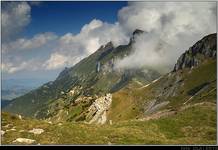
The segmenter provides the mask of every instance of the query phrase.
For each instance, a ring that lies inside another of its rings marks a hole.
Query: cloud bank
[[[16,51],[29,50],[39,48],[43,46],[49,42],[56,39],[58,37],[53,33],[51,33],[47,32],[49,33],[38,34],[34,36],[34,37],[30,39],[24,38],[20,38],[14,41],[5,43],[2,44],[2,51],[3,53],[7,53],[9,51]]]
[[[18,51],[16,48],[23,50],[27,52],[34,49],[34,51],[42,52],[42,48],[49,45],[49,52],[43,60],[40,57],[38,62],[36,58],[29,58],[25,61],[21,59],[15,62],[6,60],[3,64],[4,68],[14,68],[12,69],[3,69],[11,73],[25,69],[53,70],[62,68],[66,66],[70,67],[97,50],[100,46],[112,41],[115,46],[122,44],[127,44],[132,33],[136,29],[140,29],[146,32],[136,38],[136,42],[133,46],[134,49],[131,55],[123,59],[116,62],[116,67],[119,68],[142,68],[140,67],[155,69],[161,72],[165,72],[169,70],[175,62],[179,55],[195,42],[204,36],[211,33],[216,32],[216,2],[130,2],[127,6],[118,11],[118,20],[113,24],[94,19],[83,26],[78,34],[68,33],[62,36],[58,36],[53,33],[43,33],[36,35],[30,39],[20,38],[8,43],[3,44],[3,49],[6,54]],[[30,19],[29,15],[30,7],[28,10],[27,3],[19,3],[26,7],[18,16],[13,13],[17,11],[17,6],[6,7],[5,14],[13,14],[11,18],[20,18],[24,17],[22,25],[18,28],[23,28],[28,24]],[[4,33],[3,38],[7,38],[16,27],[9,27],[7,33]],[[19,57],[23,57],[21,52]],[[6,18],[4,22],[8,22]],[[10,7],[12,10],[8,11]]]
[[[60,37],[58,41],[58,46],[59,47],[55,48],[55,53],[51,55],[48,61],[46,61],[45,66],[48,65],[47,69],[56,69],[60,67],[67,66],[71,66],[78,62],[82,59],[88,56],[97,50],[100,46],[112,41],[115,46],[117,46],[120,44],[124,44],[128,42],[129,41],[129,37],[125,35],[125,33],[120,27],[118,23],[113,24],[109,24],[100,20],[95,19],[90,22],[90,23],[83,26],[79,34],[73,35],[72,33],[68,33]],[[53,64],[60,64],[58,65],[51,65]],[[64,60],[59,59],[60,57]]]
[[[30,5],[26,2],[2,2],[2,6],[1,13],[2,18],[1,22],[2,28],[2,39],[3,41],[7,41],[15,38],[19,32],[20,32],[30,23],[31,17],[30,12],[31,14],[31,9]]]
[[[194,2],[139,2],[135,3],[131,3],[129,6],[125,7],[119,11],[119,19],[121,23],[126,30],[131,31],[137,28],[141,29],[146,32],[136,38],[136,42],[133,46],[134,52],[129,56],[117,62],[116,63],[117,68],[138,68],[142,67],[146,68],[155,69],[160,72],[164,73],[170,70],[175,63],[177,59],[180,55],[197,41],[204,36],[210,33],[216,32],[216,12],[214,11],[216,8],[216,3]]]

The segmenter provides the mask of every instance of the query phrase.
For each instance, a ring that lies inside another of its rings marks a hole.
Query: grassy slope
[[[161,97],[161,101],[168,100],[171,102],[164,108],[178,108],[182,106],[184,102],[188,100],[191,96],[187,94],[190,90],[206,82],[212,82],[207,89],[193,98],[189,103],[195,103],[205,101],[213,102],[216,103],[216,61],[212,60],[208,60],[198,67],[192,69],[192,70],[188,69],[184,70],[175,74],[168,77],[168,74],[162,77],[161,79],[154,83],[149,85],[148,87],[141,88],[135,83],[129,84],[128,86],[113,94],[113,99],[111,107],[108,113],[109,120],[116,121],[132,119],[143,116],[144,107],[146,102],[156,99],[157,95],[161,93],[157,92],[160,88],[163,89],[166,87],[168,88],[171,84],[175,84],[176,77],[180,76],[182,80],[184,80],[183,86],[178,86],[177,95],[166,97],[168,98]]]
[[[209,60],[200,66],[191,70],[183,70],[183,73],[180,72],[181,79],[185,79],[183,86],[179,86],[179,94],[173,97],[169,97],[170,103],[163,109],[172,107],[175,108],[187,105],[182,104],[189,98],[188,91],[205,82],[210,82],[211,83],[207,89],[200,94],[194,97],[188,104],[193,104],[203,102],[210,102],[203,105],[199,105],[180,111],[173,115],[164,117],[156,120],[142,121],[134,119],[143,117],[143,104],[155,98],[155,91],[159,90],[160,86],[167,87],[175,81],[174,77],[178,77],[180,75],[173,76],[173,75],[168,78],[168,74],[162,77],[161,79],[147,87],[141,88],[142,86],[139,82],[135,81],[113,95],[113,99],[111,108],[108,112],[108,118],[113,121],[113,125],[106,124],[102,126],[90,125],[80,123],[64,122],[61,126],[56,123],[52,124],[52,125],[45,121],[36,120],[25,118],[23,121],[4,113],[2,115],[2,130],[11,129],[9,128],[3,127],[8,124],[14,124],[11,126],[16,126],[16,131],[7,131],[2,139],[2,144],[12,144],[12,141],[19,137],[35,139],[36,143],[45,144],[125,144],[216,144],[216,129],[217,125],[216,114],[216,82],[212,82],[211,81],[216,81],[216,61]],[[34,128],[41,128],[46,131],[40,135],[34,135],[27,131]],[[71,115],[81,112],[81,107],[72,110]],[[20,130],[24,130],[24,132],[19,132]]]
[[[12,144],[12,141],[19,137],[35,139],[36,143],[45,144],[216,144],[216,129],[217,125],[216,112],[216,82],[213,82],[208,89],[192,99],[189,104],[204,102],[209,102],[209,103],[188,108],[173,115],[164,117],[156,120],[142,121],[134,119],[137,117],[142,117],[142,103],[153,98],[152,91],[161,85],[166,81],[165,76],[153,84],[144,88],[139,88],[142,86],[137,82],[133,82],[123,89],[113,95],[113,100],[111,108],[108,113],[109,120],[113,120],[113,125],[106,124],[102,126],[90,125],[80,123],[64,122],[61,126],[56,123],[52,124],[52,125],[45,121],[26,118],[22,120],[2,112],[2,130],[6,130],[11,128],[3,127],[8,124],[14,124],[11,126],[16,126],[16,131],[7,131],[2,139],[2,144]],[[182,103],[190,97],[186,92],[204,82],[216,80],[216,63],[213,61],[209,61],[199,67],[194,69],[190,73],[190,70],[186,70],[182,75],[186,78],[184,86],[182,86],[180,90],[186,90],[186,91],[170,100],[170,104],[166,108],[170,106],[181,107]],[[40,135],[34,135],[27,131],[34,128],[41,128],[46,131]],[[77,109],[73,109],[71,115],[80,112],[82,108],[78,107]],[[24,132],[19,132],[20,130],[24,130]],[[199,71],[202,74],[199,76]]]
[[[88,80],[92,77],[95,72],[95,66],[96,60],[99,55],[100,51],[96,51],[95,53],[84,59],[69,70],[69,72],[57,78],[50,87],[48,85],[48,88],[43,88],[46,86],[42,86],[35,90],[31,91],[31,92],[24,95],[13,100],[13,102],[8,106],[4,109],[4,111],[8,111],[14,113],[19,113],[23,115],[29,116],[33,116],[36,112],[46,105],[47,105],[48,102],[55,101],[60,95],[61,91],[65,91],[65,92],[70,89],[71,89],[71,87],[78,84],[78,80],[77,76],[85,78]],[[22,106],[26,106],[25,110]],[[85,77],[89,75],[89,78]],[[31,101],[34,100],[34,103]]]
[[[17,117],[13,117],[7,114],[3,113],[2,125],[12,124],[16,125],[16,131],[10,131],[6,132],[2,139],[2,144],[12,144],[12,141],[19,137],[26,138],[35,139],[36,143],[45,144],[216,144],[216,106],[212,104],[210,105],[200,106],[196,106],[185,110],[173,116],[162,118],[157,120],[143,121],[138,121],[134,120],[130,121],[123,121],[109,125],[107,124],[102,126],[90,125],[79,123],[66,123],[66,122],[61,125],[55,124],[50,124],[44,121],[33,120],[26,118],[23,120],[18,119]],[[26,132],[34,128],[41,128],[46,131],[40,135],[34,135],[31,133]],[[6,131],[6,127],[2,127],[2,130]],[[20,130],[24,130],[24,132],[19,132]]]

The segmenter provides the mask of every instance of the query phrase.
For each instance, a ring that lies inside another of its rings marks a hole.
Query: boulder
[[[17,139],[12,142],[15,143],[19,143],[32,144],[36,142],[36,141],[32,139],[22,138],[17,138]]]
[[[18,117],[21,121],[22,120],[22,116],[20,115],[18,115]]]
[[[1,130],[1,135],[3,136],[5,133],[5,131]]]
[[[35,128],[31,130],[30,129],[29,133],[38,134],[40,134],[44,132],[44,130],[42,129],[37,129]]]

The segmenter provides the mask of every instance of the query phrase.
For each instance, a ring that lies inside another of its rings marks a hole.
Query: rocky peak
[[[130,39],[130,43],[134,43],[135,42],[135,38],[140,35],[144,33],[144,31],[139,29],[137,29],[132,33],[132,37]]]
[[[174,67],[173,72],[177,71],[184,68],[190,68],[198,65],[202,62],[207,58],[217,59],[216,58],[217,50],[216,45],[217,41],[217,37],[216,33],[205,36],[203,39],[202,39],[196,43],[191,47],[186,52],[181,55],[177,61],[177,62]],[[198,56],[201,55],[201,57]]]
[[[139,29],[137,29],[133,32],[133,36],[136,35],[138,35],[144,33],[144,31]]]
[[[97,73],[100,72],[101,66],[101,60],[105,57],[110,53],[113,51],[114,47],[113,43],[111,41],[109,42],[105,45],[101,46],[100,50],[102,51],[96,63],[96,71]]]
[[[114,46],[112,42],[111,41],[106,44],[101,46],[100,49],[102,51],[107,51],[107,49],[114,48]]]
[[[109,42],[104,46],[107,47],[113,47],[113,43],[111,41]]]
[[[57,78],[57,80],[63,77],[67,74],[68,74],[68,73],[70,69],[71,68],[65,67],[60,73]]]

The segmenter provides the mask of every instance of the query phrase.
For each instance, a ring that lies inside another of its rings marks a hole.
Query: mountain
[[[1,99],[7,100],[11,100],[15,98],[23,95],[36,88],[46,82],[46,79],[37,79],[33,78],[31,79],[4,79],[2,80],[1,95]]]
[[[22,89],[20,88],[27,89],[32,89],[37,87],[48,81],[48,79],[32,78],[25,78],[27,79],[19,78],[15,79],[17,78],[4,79],[3,77],[2,82],[2,89],[12,89],[10,88],[17,89]]]
[[[1,108],[3,108],[7,106],[9,103],[10,105],[10,102],[12,101],[8,100],[1,99]]]
[[[37,116],[41,119],[25,117],[6,113],[2,113],[2,130],[6,132],[3,136],[2,144],[21,144],[15,139],[26,138],[32,138],[35,144],[129,144],[201,144],[216,144],[217,134],[217,94],[217,73],[216,46],[217,34],[210,34],[201,39],[181,55],[178,59],[173,70],[166,74],[157,77],[153,80],[149,82],[142,82],[142,78],[133,73],[134,77],[126,74],[125,77],[120,76],[121,80],[127,80],[127,82],[112,92],[107,84],[111,82],[103,82],[102,90],[98,91],[95,84],[91,84],[94,88],[91,92],[84,94],[78,94],[81,92],[89,91],[87,76],[78,71],[83,63],[93,60],[95,65],[89,65],[96,71],[92,73],[99,77],[95,82],[98,83],[101,78],[107,77],[108,72],[104,72],[102,68],[102,59],[97,59],[100,63],[94,61],[92,55],[80,62],[72,68],[67,68],[60,74],[57,81],[65,79],[70,76],[71,69],[76,73],[85,76],[83,79],[83,86],[74,86],[68,93],[63,91],[60,97],[44,105],[44,111],[39,109],[40,111]],[[32,129],[42,129],[44,133],[36,135],[32,134]],[[72,101],[70,100],[75,95],[80,95]],[[15,98],[14,105],[19,104]],[[87,68],[82,71],[86,72],[86,69],[93,69]],[[107,52],[107,57],[111,53]],[[99,76],[102,72],[103,75]]]
[[[1,91],[2,97],[1,98],[6,100],[10,100],[14,98],[18,97],[29,92],[30,90],[31,89],[19,88],[13,88],[11,89],[2,89]]]
[[[182,108],[187,104],[193,104],[203,102],[209,102],[216,103],[216,38],[216,34],[212,34],[205,37],[194,45],[188,50],[180,56],[172,72],[162,76],[148,84],[141,87],[133,82],[126,87],[117,92],[113,93],[113,98],[112,107],[109,112],[108,119],[116,121],[144,117],[153,113],[157,112],[161,110],[167,111],[174,111]],[[134,93],[130,96],[129,93]],[[123,99],[126,99],[124,104]],[[124,110],[123,107],[128,108]]]
[[[146,116],[150,116],[154,115],[160,116],[166,114],[175,113],[180,110],[193,105],[197,104],[201,104],[206,105],[205,103],[211,103],[216,105],[216,92],[217,88],[216,85],[217,77],[216,70],[217,66],[216,61],[216,40],[217,42],[216,34],[213,34],[206,36],[191,47],[184,53],[180,56],[175,65],[174,69],[170,72],[162,76],[155,80],[150,83],[143,86],[136,84],[138,83],[132,82],[127,86],[113,94],[112,106],[108,113],[108,120],[116,121],[133,119],[136,118],[146,118]],[[126,108],[125,110],[121,108]]]
[[[86,58],[82,60],[74,66],[70,68],[65,68],[54,81],[49,82],[43,85],[37,89],[30,92],[20,97],[14,99],[12,103],[6,107],[5,107],[4,111],[8,111],[13,113],[17,113],[28,116],[40,118],[45,118],[56,115],[59,111],[63,111],[64,108],[68,108],[70,105],[74,105],[74,102],[79,99],[84,99],[86,105],[86,109],[90,106],[92,101],[108,93],[113,93],[117,91],[126,85],[132,80],[136,80],[145,84],[159,77],[160,75],[159,73],[153,70],[143,69],[125,69],[115,70],[114,62],[118,59],[125,57],[132,53],[132,46],[134,38],[138,35],[143,31],[136,30],[130,40],[129,44],[116,47],[115,48],[112,42],[110,42],[105,45],[101,46],[97,51]],[[67,119],[71,119],[71,117]]]
[[[209,57],[215,59],[216,59],[216,53],[217,55],[216,46],[216,42],[217,42],[216,38],[216,34],[212,34],[205,37],[201,40],[197,42],[194,46],[190,47],[189,50],[182,54],[177,61],[177,64],[176,62],[173,72],[174,70],[174,72],[184,68],[190,68],[196,66],[200,63],[204,61],[205,61],[205,57],[207,58]]]

